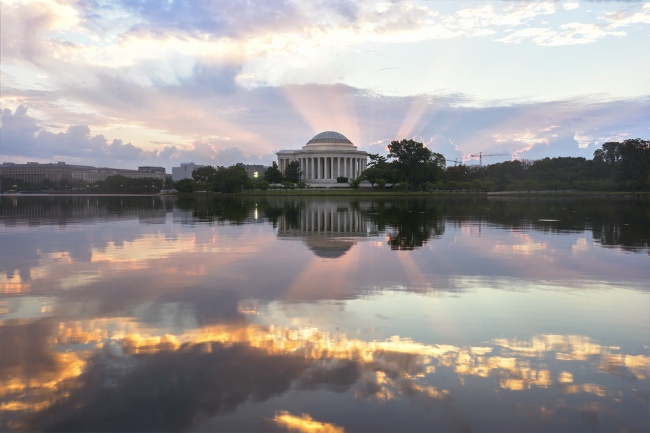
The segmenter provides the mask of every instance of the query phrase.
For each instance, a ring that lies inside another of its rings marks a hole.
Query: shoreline
[[[507,191],[485,192],[453,192],[447,191],[417,192],[354,190],[320,190],[307,189],[299,190],[268,190],[264,191],[256,190],[233,193],[207,192],[183,193],[145,193],[141,194],[133,193],[73,193],[69,192],[53,193],[24,193],[0,194],[1,197],[35,197],[76,196],[109,197],[113,196],[130,197],[158,196],[163,197],[171,196],[184,197],[251,196],[308,196],[321,197],[326,196],[377,197],[401,197],[405,196],[414,197],[499,197],[503,196],[510,197],[605,197],[628,198],[650,198],[650,192],[646,191],[640,192],[583,191]]]

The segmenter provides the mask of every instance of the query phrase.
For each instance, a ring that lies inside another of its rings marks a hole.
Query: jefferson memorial
[[[340,186],[347,186],[347,183],[337,183],[337,177],[357,178],[367,167],[367,152],[357,150],[350,140],[340,133],[332,131],[325,131],[316,135],[299,150],[282,150],[277,152],[278,162],[278,167],[282,173],[291,161],[299,161],[302,173],[301,179],[307,184],[311,186],[333,187]]]

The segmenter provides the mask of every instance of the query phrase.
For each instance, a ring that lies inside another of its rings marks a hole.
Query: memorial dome
[[[352,145],[352,142],[343,135],[337,132],[333,131],[325,131],[318,134],[311,139],[306,145],[310,145],[322,143],[327,144],[335,143],[340,144],[347,144]]]

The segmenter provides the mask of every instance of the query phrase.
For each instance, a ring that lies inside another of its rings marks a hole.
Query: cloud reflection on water
[[[395,407],[396,417],[405,416],[404,402],[428,408],[403,421],[471,427],[482,420],[511,418],[514,426],[526,426],[522,413],[532,412],[546,430],[567,429],[578,413],[583,423],[647,430],[648,382],[650,365],[647,346],[637,346],[645,331],[636,329],[648,311],[631,303],[647,294],[647,258],[584,241],[589,234],[574,221],[564,232],[558,228],[530,226],[499,220],[508,230],[472,218],[473,204],[405,203],[351,202],[347,199],[331,203],[292,203],[289,218],[269,202],[254,208],[277,216],[277,225],[249,220],[247,202],[202,203],[200,209],[158,208],[157,224],[144,223],[129,209],[113,220],[100,209],[85,208],[89,219],[57,227],[39,226],[32,230],[3,230],[3,245],[15,245],[15,250],[2,248],[0,267],[0,404],[2,429],[65,430],[199,430],[210,420],[256,414],[270,429],[347,428],[350,413],[371,406],[374,415],[365,420],[367,428],[383,426],[380,415]],[[324,233],[307,230],[309,224],[319,206],[329,213]],[[363,303],[370,312],[360,320],[363,327],[381,329],[382,334],[361,333],[351,302]],[[324,393],[328,396],[318,411],[301,406],[307,396]],[[357,221],[354,232],[338,233],[342,216]],[[396,336],[397,322],[389,316],[404,316],[408,332]],[[390,304],[387,311],[372,310],[377,297]],[[414,224],[415,229],[390,222],[394,218]],[[522,304],[542,300],[539,309]],[[520,317],[531,310],[541,317]],[[619,335],[634,330],[625,342]],[[263,406],[272,400],[278,407]]]
[[[650,359],[647,355],[621,353],[619,348],[602,345],[588,337],[577,335],[538,335],[527,341],[499,338],[479,347],[462,347],[444,344],[422,344],[407,338],[394,337],[384,341],[365,341],[352,338],[342,333],[334,335],[315,328],[289,328],[249,324],[208,326],[176,335],[161,335],[127,318],[117,318],[70,322],[5,323],[0,329],[4,334],[0,340],[12,346],[13,357],[3,358],[1,373],[3,394],[2,411],[14,414],[10,428],[22,426],[40,430],[96,431],[98,427],[124,431],[187,429],[196,416],[210,417],[231,412],[246,401],[262,401],[290,391],[323,389],[336,393],[349,392],[357,398],[387,401],[404,398],[451,402],[470,377],[486,381],[474,392],[543,390],[548,394],[544,400],[560,402],[563,395],[582,395],[574,404],[607,404],[610,412],[622,402],[647,404]],[[515,407],[520,398],[513,394],[503,402]],[[12,342],[20,341],[24,350],[18,350]],[[558,408],[547,404],[546,409],[552,413]],[[623,382],[611,381],[611,376],[621,378]]]

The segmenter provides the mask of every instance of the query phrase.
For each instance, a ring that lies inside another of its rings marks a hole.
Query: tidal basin
[[[578,197],[469,197],[465,198],[61,196],[3,196],[0,203],[0,431],[23,431],[438,432],[648,432],[650,424],[650,205],[647,199],[605,199]]]

